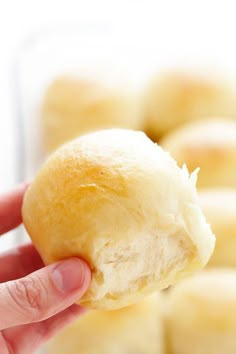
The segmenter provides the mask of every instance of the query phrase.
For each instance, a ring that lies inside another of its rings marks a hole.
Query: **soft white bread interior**
[[[93,272],[91,287],[80,302],[85,306],[98,309],[116,309],[130,305],[140,300],[148,294],[167,287],[183,277],[203,267],[208,261],[213,251],[215,238],[201,211],[195,186],[196,180],[196,172],[190,176],[186,168],[180,169],[170,155],[140,132],[116,129],[102,131],[84,136],[64,146],[48,159],[25,194],[23,206],[23,217],[24,223],[33,242],[46,264],[73,256],[80,256],[88,262]]]

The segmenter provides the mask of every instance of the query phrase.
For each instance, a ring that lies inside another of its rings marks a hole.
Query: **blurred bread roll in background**
[[[200,204],[208,222],[209,222],[216,237],[216,246],[213,255],[210,259],[208,265],[212,267],[236,267],[236,189],[204,189],[199,192],[200,200]]]
[[[47,90],[43,101],[41,113],[42,115],[42,127],[43,139],[46,152],[51,152],[64,143],[86,133],[97,130],[107,128],[121,128],[140,129],[140,111],[138,107],[137,101],[132,93],[125,87],[117,87],[105,86],[100,82],[87,79],[66,76],[62,76],[53,81]]]
[[[213,120],[194,122],[190,123],[170,133],[163,138],[161,142],[162,147],[172,155],[180,166],[186,164],[190,172],[200,167],[200,170],[198,174],[198,187],[215,187],[219,186],[236,187],[236,121],[232,120],[218,119]]]
[[[171,289],[167,296],[167,316],[166,321],[168,354],[236,354],[236,348],[236,270],[228,269],[210,270],[201,272],[193,277],[187,279],[181,282]]]
[[[144,129],[151,138],[156,141],[164,135],[169,132],[185,123],[200,119],[218,116],[229,117],[236,117],[236,93],[224,83],[219,80],[215,80],[203,75],[199,76],[193,73],[181,72],[176,71],[168,74],[154,77],[147,89],[144,95],[144,116],[145,118]]]
[[[129,130],[113,129],[89,134],[79,138],[56,151],[46,162],[25,194],[23,206],[23,217],[26,228],[33,242],[46,264],[72,256],[80,256],[88,262],[93,272],[92,282],[90,288],[81,301],[82,305],[97,309],[118,309],[137,302],[150,293],[167,287],[188,274],[203,267],[208,261],[213,251],[215,238],[200,209],[195,184],[197,174],[189,175],[186,169],[180,169],[171,157],[142,133]]]
[[[120,310],[112,311],[89,311],[75,322],[64,330],[49,342],[47,346],[48,354],[63,354],[67,353],[72,354],[163,354],[162,318],[161,309],[162,306],[160,294],[156,294],[149,297],[135,305]]]

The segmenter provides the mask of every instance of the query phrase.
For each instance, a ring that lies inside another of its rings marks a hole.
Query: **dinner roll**
[[[212,253],[215,239],[200,209],[195,186],[196,174],[189,176],[187,169],[180,169],[170,156],[146,137],[144,133],[127,130],[114,129],[88,134],[64,146],[51,156],[26,192],[23,207],[23,217],[25,225],[36,247],[46,264],[71,256],[80,256],[88,262],[93,272],[92,282],[90,288],[81,301],[82,305],[97,309],[117,309],[135,303],[148,294],[167,287],[182,277],[204,266]]]
[[[216,119],[212,120],[190,123],[169,134],[162,140],[161,144],[165,150],[169,151],[174,158],[175,158],[180,166],[186,164],[190,172],[200,166],[200,170],[198,178],[198,187],[208,187],[221,186],[236,187],[236,121],[230,120]]]
[[[216,246],[213,255],[208,264],[209,266],[226,267],[236,267],[236,189],[208,189],[200,191],[200,204],[208,222],[209,222],[216,237]]]
[[[222,82],[202,76],[181,72],[171,72],[173,73],[155,77],[151,82],[144,95],[144,104],[145,130],[151,138],[155,141],[170,131],[180,126],[184,123],[199,119],[218,116],[231,117],[236,117],[236,111],[235,96],[232,89]]]
[[[99,82],[66,76],[57,78],[48,88],[43,101],[42,108],[42,126],[43,140],[46,152],[51,152],[64,143],[83,134],[100,129],[117,127],[135,129],[139,128],[140,114],[136,100],[132,97],[131,93],[123,87],[117,89],[106,86]]]
[[[166,322],[167,330],[167,334],[168,354],[236,354],[236,348],[236,270],[227,269],[223,270],[213,270],[205,271],[183,281],[172,288],[168,294],[168,309]]]
[[[49,342],[47,346],[48,354],[63,354],[67,353],[72,354],[163,354],[162,322],[161,311],[161,298],[159,294],[155,294],[142,301],[135,305],[120,310],[110,311],[89,311],[74,323],[65,329]]]

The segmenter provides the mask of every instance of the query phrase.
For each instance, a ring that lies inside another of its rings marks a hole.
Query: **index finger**
[[[0,256],[0,283],[5,282],[10,280],[14,280],[25,276],[43,267],[44,265],[41,258],[36,250],[32,244],[27,244],[14,249],[1,255]]]
[[[23,197],[28,185],[25,183],[18,186],[13,190],[1,196],[0,197],[0,235],[7,232],[16,227],[22,222],[21,210],[23,199]]]

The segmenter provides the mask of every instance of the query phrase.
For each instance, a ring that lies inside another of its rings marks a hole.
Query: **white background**
[[[199,61],[204,60],[209,69],[213,66],[223,66],[233,72],[236,66],[235,42],[236,30],[236,8],[235,1],[200,0],[196,1],[190,0],[183,1],[179,0],[148,1],[130,0],[107,1],[69,0],[62,1],[58,0],[0,0],[0,192],[9,189],[16,181],[15,168],[17,158],[15,142],[15,137],[19,133],[15,128],[16,109],[12,95],[12,63],[17,49],[21,43],[29,34],[46,26],[51,26],[57,24],[78,23],[90,21],[108,21],[117,24],[124,35],[127,31],[133,35],[136,41],[148,41],[157,47],[156,41],[162,43],[161,47],[163,52],[163,43],[166,44],[165,51],[168,58],[174,56],[182,60],[197,57]]]
[[[141,1],[137,0],[101,1],[42,0],[0,0],[0,164],[1,168],[0,175],[0,191],[5,190],[14,184],[14,140],[13,135],[15,108],[12,101],[11,78],[11,62],[17,48],[25,37],[35,30],[39,30],[48,25],[102,20],[107,20],[118,23],[122,29],[138,32],[138,36],[148,36],[147,40],[155,42],[157,36],[161,35],[167,44],[167,51],[171,49],[178,51],[181,36],[185,48],[189,47],[189,53],[199,47],[206,51],[215,51],[219,57],[214,59],[221,61],[220,55],[224,55],[225,64],[230,66],[235,59],[235,44],[236,28],[235,21],[236,7],[234,1],[201,0],[195,1],[188,0],[184,1],[167,0],[159,1]],[[174,44],[175,40],[178,44],[176,49]]]

